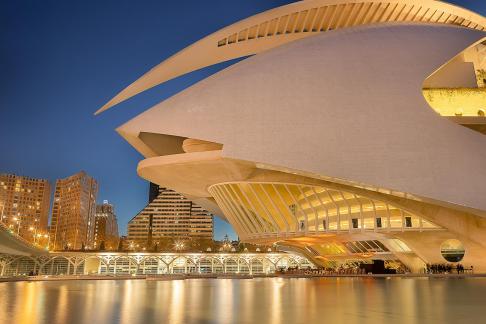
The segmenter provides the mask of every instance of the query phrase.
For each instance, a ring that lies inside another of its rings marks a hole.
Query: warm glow
[[[443,116],[483,117],[486,109],[486,88],[446,88],[442,89],[424,89],[423,92],[425,98],[429,105],[438,113]]]

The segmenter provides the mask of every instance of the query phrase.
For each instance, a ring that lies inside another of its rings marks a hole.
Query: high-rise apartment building
[[[118,226],[117,219],[114,210],[114,206],[105,199],[102,204],[96,206],[96,210],[94,226],[94,236],[93,241],[94,243],[93,248],[97,249],[108,250],[116,250],[118,246],[119,239]]]
[[[49,209],[50,207],[50,185],[47,179],[39,179],[11,174],[0,174],[0,220],[15,233],[33,243],[43,244],[46,239]]]
[[[149,195],[149,204],[133,218],[128,222],[128,241],[137,243],[150,247],[157,239],[166,238],[187,238],[212,239],[213,235],[213,215],[179,193],[169,189],[163,188],[159,188],[155,185],[151,184]],[[154,195],[154,190],[158,190],[158,196]]]
[[[93,241],[94,233],[94,220],[96,209],[96,198],[98,190],[98,185],[95,179],[86,174],[84,171],[78,173],[66,178],[57,180],[56,185],[50,230],[50,248],[54,250],[61,250],[70,249],[77,250],[85,248],[90,250]]]

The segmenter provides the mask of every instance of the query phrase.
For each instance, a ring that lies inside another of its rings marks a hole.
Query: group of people
[[[448,264],[427,264],[425,269],[426,273],[431,274],[450,274],[456,272],[459,274],[465,273],[467,271],[473,271],[472,265],[469,269],[465,269],[465,268],[462,264],[458,263],[454,265],[452,264],[446,263]]]
[[[288,274],[293,274],[316,275],[338,275],[361,274],[365,274],[366,272],[365,270],[358,267],[345,267],[341,266],[336,268],[313,268],[315,269],[308,268],[304,268],[290,267],[286,269],[281,269],[277,272]]]

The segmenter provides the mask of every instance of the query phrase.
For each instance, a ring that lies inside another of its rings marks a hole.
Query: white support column
[[[391,218],[389,206],[386,202],[385,204],[387,212],[388,226],[388,232],[392,231],[391,230]]]
[[[351,207],[348,201],[345,197],[343,192],[341,191],[340,190],[340,194],[343,201],[346,204],[348,211],[347,219],[348,223],[348,232],[350,232],[353,230],[352,227],[352,216]]]
[[[298,187],[299,191],[302,195],[304,199],[309,205],[309,206],[313,212],[315,217],[315,231],[317,234],[317,229],[318,223],[317,225],[318,214],[314,207],[303,191],[299,185]],[[308,221],[308,217],[306,213],[305,218],[306,224],[306,228],[307,230],[309,226]],[[305,231],[308,232],[308,230]]]
[[[340,215],[340,209],[339,205],[338,205],[329,191],[330,190],[325,189],[326,192],[329,197],[329,198],[335,207],[336,209],[336,222],[337,220],[336,226],[336,230],[339,231],[340,231],[341,226],[340,225],[340,220],[341,222]]]
[[[308,231],[307,224],[307,215],[305,211],[304,211],[302,207],[298,202],[295,197],[290,190],[286,184],[284,184],[284,186],[286,190],[292,199],[297,209],[298,208],[303,214],[304,219],[305,223],[305,226],[304,231],[306,235]],[[298,230],[300,233],[300,222],[297,216],[298,224]]]
[[[323,209],[324,207],[325,211],[325,217],[324,219],[325,223],[325,227],[323,223],[323,231],[327,231],[328,225],[328,209],[326,205],[327,204],[324,204],[320,196],[315,189],[315,187],[312,187],[313,192]],[[318,221],[317,219],[316,222]]]
[[[270,202],[275,211],[277,212],[280,217],[284,222],[286,226],[286,233],[285,231],[286,236],[288,235],[289,231],[289,225],[285,217],[275,203],[263,186],[261,183],[260,186],[261,189],[265,194],[267,198]],[[279,231],[280,233],[280,230]]]
[[[274,227],[274,232],[276,232],[277,236],[278,237],[280,233],[280,230],[278,226],[273,217],[267,208],[267,206],[263,203],[261,199],[254,189],[253,186],[253,184],[249,183],[249,187],[254,196],[256,197],[257,201],[265,212],[265,213],[268,217],[269,221],[270,220]]]
[[[230,196],[231,195],[234,199],[234,196],[239,203],[240,204],[235,204],[238,209],[239,209],[241,213],[240,213],[242,221],[246,226],[249,230],[248,229],[248,233],[259,233],[260,231],[264,231],[261,226],[257,225],[256,220],[254,220],[252,215],[250,211],[246,208],[240,197],[237,193],[233,188],[232,185],[228,185],[228,188],[225,187],[225,188]],[[253,231],[249,228],[253,226]],[[240,190],[241,192],[241,188],[238,187]]]
[[[249,204],[253,210],[254,212],[254,217],[260,220],[260,222],[264,228],[264,232],[269,233],[271,233],[266,223],[257,213],[257,209],[256,209],[254,204],[253,203],[249,198],[245,191],[246,190],[244,190],[240,188],[241,193],[242,192],[245,199]],[[251,190],[252,189],[250,185],[248,184]],[[239,184],[238,186],[240,187]]]
[[[278,190],[276,186],[273,183],[272,186],[274,190],[277,194],[283,205],[286,206],[290,216],[293,217],[296,225],[294,232],[298,232],[299,230],[299,223],[298,219],[295,214],[296,213],[293,213],[283,198],[281,194]]]
[[[220,195],[222,202],[226,204],[227,206],[228,211],[233,215],[234,215],[235,221],[235,225],[239,224],[239,226],[243,232],[250,233],[252,232],[247,222],[247,219],[242,214],[237,211],[241,209],[239,207],[236,203],[235,205],[238,210],[234,210],[233,204],[231,204],[230,199],[226,199],[225,193],[222,191],[226,191],[226,195],[233,197],[229,189],[225,186],[223,186],[220,191],[218,187],[216,190]],[[233,210],[232,214],[231,210]]]

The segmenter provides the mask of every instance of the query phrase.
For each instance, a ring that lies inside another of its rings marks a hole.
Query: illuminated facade
[[[57,180],[56,185],[50,229],[50,250],[73,250],[90,249],[94,238],[94,223],[96,208],[96,199],[98,191],[98,185],[95,179],[86,174],[86,172],[82,171],[67,178]]]
[[[117,218],[114,211],[114,207],[111,203],[110,205],[107,200],[104,200],[102,204],[96,206],[96,211],[94,225],[93,249],[110,250],[115,250],[118,248],[119,238],[118,225]]]
[[[160,83],[201,68],[232,59],[252,55],[164,101],[119,127],[117,131],[146,158],[138,164],[137,172],[141,177],[192,197],[208,210],[227,219],[243,241],[266,244],[274,242],[286,249],[300,252],[320,265],[353,260],[384,259],[384,250],[416,272],[423,270],[426,263],[461,262],[486,272],[486,172],[485,100],[486,42],[486,18],[442,1],[410,0],[360,2],[341,0],[309,0],[282,6],[243,20],[214,33],[167,59],[122,91],[97,112],[102,111]]]
[[[50,204],[50,185],[47,179],[39,179],[11,174],[0,174],[0,217],[3,224],[20,236],[32,243],[42,245],[46,243],[46,239],[48,219]]]
[[[148,205],[133,218],[128,222],[128,231],[127,240],[145,247],[150,247],[157,243],[158,240],[166,238],[182,238],[207,239],[211,240],[213,237],[213,215],[179,193],[168,189],[151,185],[150,194],[152,196]],[[158,192],[156,196],[154,190]]]

